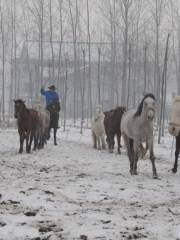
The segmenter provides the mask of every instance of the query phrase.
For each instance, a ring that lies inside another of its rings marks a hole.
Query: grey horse
[[[150,158],[152,165],[153,177],[156,178],[158,177],[155,165],[155,159],[153,147],[153,120],[155,116],[155,98],[153,94],[150,93],[145,95],[139,105],[137,110],[133,109],[126,112],[125,113],[122,118],[121,125],[121,130],[127,150],[128,157],[130,162],[130,171],[131,175],[137,175],[137,164],[139,156],[139,149],[142,148],[142,144],[146,142],[146,150],[151,152],[150,153]]]

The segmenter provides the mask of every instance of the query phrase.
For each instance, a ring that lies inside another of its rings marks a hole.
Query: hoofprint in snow
[[[0,161],[0,240],[57,239],[64,239],[68,240],[77,239],[101,240],[142,239],[164,240],[175,239],[180,239],[180,170],[175,176],[169,170],[173,167],[174,153],[171,157],[172,137],[167,133],[160,146],[155,142],[156,166],[160,179],[156,180],[152,179],[152,172],[150,160],[141,160],[138,164],[139,176],[130,176],[129,171],[129,163],[123,147],[121,156],[115,153],[109,155],[108,150],[99,151],[92,148],[91,130],[85,129],[83,135],[79,135],[79,129],[71,128],[64,132],[60,129],[58,135],[58,146],[54,146],[51,139],[44,149],[30,154],[18,154],[19,140],[17,130],[1,130]]]

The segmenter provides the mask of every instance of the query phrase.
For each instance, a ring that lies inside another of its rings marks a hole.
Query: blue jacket
[[[59,97],[57,93],[54,91],[47,90],[41,89],[41,94],[45,96],[46,100],[46,104],[47,106],[55,102],[58,102],[59,101]]]

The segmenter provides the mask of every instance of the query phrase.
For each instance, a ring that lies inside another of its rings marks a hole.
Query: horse
[[[139,157],[139,149],[142,148],[143,141],[144,143],[145,141],[147,150],[149,150],[150,154],[150,159],[152,164],[153,178],[158,178],[158,177],[155,165],[155,160],[153,142],[153,120],[155,116],[155,102],[156,100],[153,94],[149,93],[144,96],[137,109],[128,110],[123,116],[121,122],[121,130],[127,150],[128,157],[130,162],[130,171],[131,175],[137,175],[137,164]]]
[[[57,145],[57,140],[56,136],[57,130],[59,127],[58,128],[59,116],[60,108],[60,104],[59,102],[55,102],[47,106],[47,110],[49,111],[50,115],[50,122],[48,130],[48,138],[46,139],[50,139],[50,133],[52,127],[54,130],[54,145]]]
[[[93,118],[91,123],[92,127],[91,127],[93,143],[93,146],[96,150],[98,147],[99,151],[101,148],[104,149],[106,148],[105,143],[105,137],[104,120],[104,114],[102,110],[102,106],[98,105],[96,108],[96,110]]]
[[[174,165],[172,169],[172,172],[175,173],[177,172],[178,162],[179,153],[180,149],[180,96],[176,96],[173,101],[171,116],[171,120],[168,127],[169,133],[176,138],[176,143],[175,156],[175,160]]]
[[[36,146],[36,135],[38,128],[39,124],[39,120],[38,113],[36,110],[30,109],[27,108],[24,101],[20,99],[16,99],[18,100],[14,100],[14,109],[15,109],[14,113],[14,117],[17,119],[18,131],[20,138],[20,146],[19,153],[22,153],[23,151],[23,145],[25,138],[26,140],[26,152],[29,153],[31,152],[31,145],[34,138],[35,140],[35,148]]]
[[[42,106],[41,101],[40,99],[37,99],[34,105],[34,109],[38,112],[39,120],[39,130],[37,134],[37,147],[38,149],[42,149],[44,146],[48,137],[48,133],[50,122],[50,115],[49,111],[48,111]]]
[[[120,126],[121,120],[123,115],[126,110],[126,107],[118,107],[114,109],[113,109],[108,112],[104,112],[105,116],[104,121],[105,130],[107,138],[108,148],[109,146],[109,152],[112,153],[114,148],[114,138],[116,134],[117,140],[118,145],[117,150],[119,154],[121,153],[120,150],[121,145],[120,143],[121,139],[121,135]]]

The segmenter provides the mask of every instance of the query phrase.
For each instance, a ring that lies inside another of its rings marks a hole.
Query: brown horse
[[[108,112],[104,112],[105,116],[104,121],[105,130],[107,138],[108,148],[109,146],[109,152],[113,152],[114,146],[114,138],[116,134],[118,146],[117,150],[120,155],[120,146],[121,133],[120,128],[121,120],[122,116],[126,110],[126,108],[124,107],[118,107],[115,109],[113,109]]]
[[[39,124],[38,112],[35,110],[26,108],[25,102],[20,99],[17,100],[14,100],[15,106],[14,104],[15,109],[14,116],[17,120],[18,130],[20,138],[20,146],[19,153],[22,153],[23,151],[23,145],[25,138],[26,140],[26,152],[29,153],[31,152],[31,145],[34,138],[35,146],[36,149],[36,135]]]
[[[180,149],[180,132],[178,136],[176,136],[176,143],[175,156],[175,160],[174,165],[172,171],[174,173],[178,172],[177,171],[178,164],[178,160]]]

